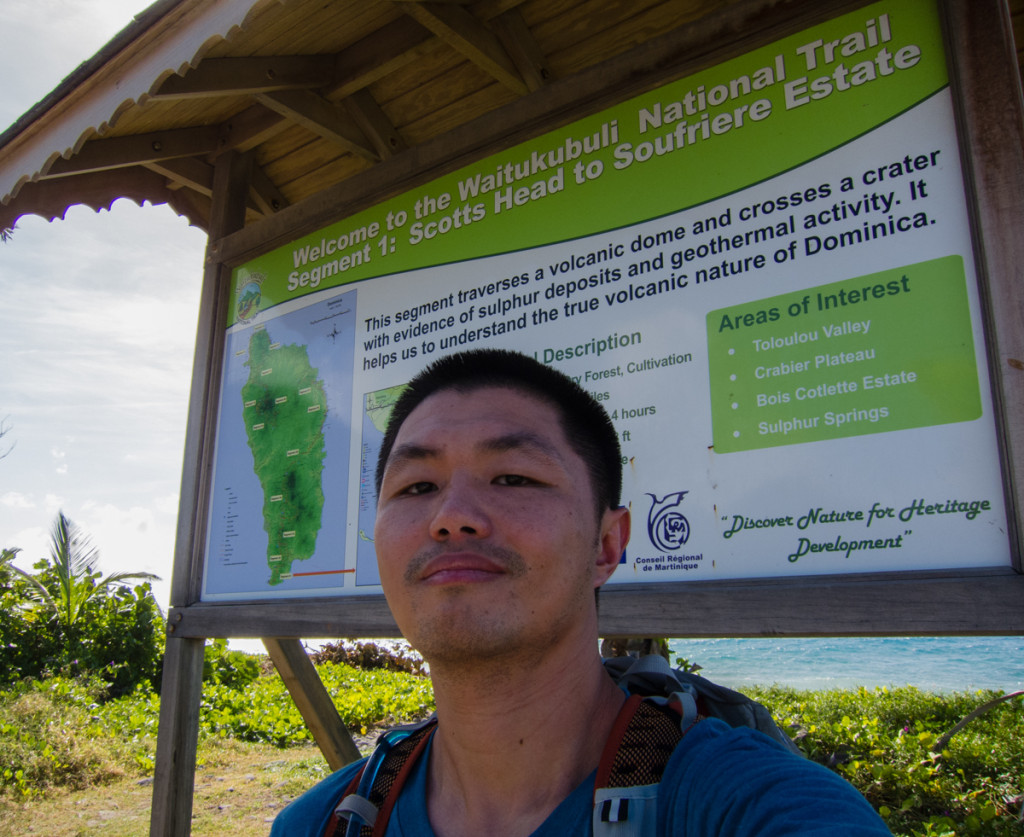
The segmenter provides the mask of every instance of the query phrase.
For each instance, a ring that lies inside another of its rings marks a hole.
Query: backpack
[[[654,654],[640,657],[612,657],[603,659],[604,666],[619,686],[632,694],[638,694],[657,702],[668,696],[682,693],[691,697],[702,717],[716,717],[732,727],[748,727],[756,729],[801,758],[803,754],[792,740],[775,722],[767,708],[745,695],[714,683],[705,678],[684,670],[671,668],[663,657]]]
[[[801,752],[776,724],[765,707],[741,694],[671,666],[659,655],[639,657],[614,657],[603,660],[606,669],[620,687],[630,695],[619,714],[606,743],[596,774],[592,822],[595,837],[640,837],[655,834],[658,785],[674,749],[689,729],[705,717],[717,717],[731,726],[755,728],[796,754]],[[383,734],[362,770],[351,780],[331,816],[323,837],[381,837],[405,782],[436,728],[435,716],[418,724],[397,727]]]

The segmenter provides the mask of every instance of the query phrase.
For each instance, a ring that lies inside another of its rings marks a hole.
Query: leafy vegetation
[[[388,646],[366,641],[326,643],[310,655],[314,663],[341,663],[362,669],[381,669],[421,675],[428,673],[423,659],[408,646],[399,644]]]
[[[839,772],[858,788],[879,811],[895,835],[1007,837],[1024,833],[1019,817],[1024,800],[1024,707],[1021,700],[1000,702],[965,726],[942,747],[939,740],[969,713],[999,695],[989,692],[934,695],[913,688],[812,692],[773,687],[746,692],[772,709],[783,728],[788,728],[805,754]]]
[[[45,681],[28,680],[0,693],[0,789],[16,796],[34,796],[56,786],[78,789],[104,782],[124,773],[124,765],[134,762],[136,754],[128,737],[110,733],[96,702],[106,687],[97,678],[76,680],[53,678]]]
[[[116,694],[126,694],[143,681],[153,688],[158,684],[163,647],[164,621],[148,582],[156,577],[148,573],[112,573],[104,577],[97,569],[98,553],[81,529],[59,513],[52,529],[49,556],[36,562],[30,574],[11,563],[18,550],[4,549],[0,563],[0,684],[15,682],[21,678],[57,673],[72,675],[97,673]],[[145,582],[132,588],[127,582],[139,580]]]
[[[240,651],[229,649],[225,638],[207,640],[204,650],[204,661],[203,678],[204,682],[226,686],[235,689],[243,689],[260,677],[261,667],[258,658]]]
[[[939,750],[940,738],[966,716],[995,697],[991,692],[936,695],[911,688],[812,692],[775,687],[747,690],[750,695],[771,707],[782,725],[792,733],[807,756],[831,767],[852,782],[882,814],[894,834],[909,837],[965,836],[1006,837],[1024,832],[1017,817],[1024,801],[1024,708],[1020,699],[1002,702],[970,721]],[[57,677],[42,681],[24,681],[0,692],[0,800],[39,796],[56,787],[85,787],[121,775],[143,775],[152,771],[160,698],[144,684],[123,697],[106,699],[108,685],[97,678],[73,679]],[[238,659],[221,644],[213,644],[207,660],[216,674],[204,684],[200,718],[200,742],[223,741],[258,742],[284,748],[309,743],[310,735],[278,676],[270,672],[249,678],[260,666],[255,658]],[[344,664],[322,663],[316,666],[345,723],[355,732],[421,717],[434,708],[430,683],[424,676],[378,668],[362,670]]]
[[[106,700],[108,685],[96,677],[74,679],[55,677],[43,681],[26,680],[0,692],[0,796],[26,797],[43,793],[55,787],[81,788],[124,774],[142,774],[152,770],[159,713],[159,695],[141,684],[132,694]],[[265,743],[286,747],[311,742],[311,735],[277,674],[266,674],[239,688],[220,682],[205,682],[200,713],[200,739],[216,738]],[[373,727],[423,717],[433,710],[432,690],[426,677],[382,670],[363,671],[344,665],[323,664],[317,668],[347,727],[363,734]]]
[[[44,585],[53,594],[61,588],[52,563],[40,562],[33,581],[9,565],[14,552],[5,550],[0,563],[0,687],[0,764],[0,804],[46,795],[54,788],[76,789],[102,784],[117,777],[152,774],[160,701],[155,689],[163,622],[147,585],[94,589],[79,604],[73,657],[59,614],[29,596],[29,585]],[[911,688],[865,690],[800,691],[777,687],[748,689],[747,693],[769,707],[807,756],[842,774],[868,798],[898,837],[1007,837],[1024,835],[1024,700],[985,692],[934,695]],[[286,748],[310,743],[311,737],[283,683],[266,660],[229,649],[222,639],[207,643],[200,720],[200,763],[212,745],[242,747],[250,743]],[[365,734],[372,728],[422,717],[434,709],[432,691],[421,660],[403,649],[363,642],[330,644],[313,654],[316,667],[344,722],[354,732]],[[320,759],[311,758],[298,785],[310,784],[326,770]],[[77,574],[78,584],[99,586],[92,568]],[[700,666],[679,660],[693,671]]]

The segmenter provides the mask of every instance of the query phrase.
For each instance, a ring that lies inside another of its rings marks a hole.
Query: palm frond
[[[146,572],[118,572],[110,573],[96,584],[97,589],[105,588],[113,584],[121,584],[131,580],[139,579],[145,581],[157,581],[161,578],[154,574]]]

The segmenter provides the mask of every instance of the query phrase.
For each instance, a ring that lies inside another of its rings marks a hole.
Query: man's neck
[[[595,646],[591,654],[549,652],[530,664],[477,666],[475,677],[464,669],[432,668],[439,723],[433,742],[428,785],[428,806],[432,827],[442,837],[465,835],[527,835],[537,828],[567,795],[597,767],[603,746],[625,697],[602,668]]]

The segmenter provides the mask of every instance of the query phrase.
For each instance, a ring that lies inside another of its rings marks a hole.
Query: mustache
[[[526,562],[517,551],[490,544],[478,544],[469,548],[461,547],[454,547],[447,544],[439,544],[423,549],[414,555],[404,573],[404,581],[413,582],[419,578],[427,564],[438,557],[450,553],[473,553],[495,561],[511,576],[518,577],[526,574]]]

